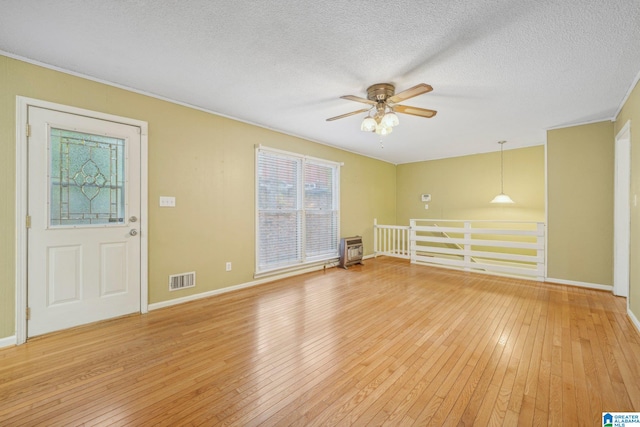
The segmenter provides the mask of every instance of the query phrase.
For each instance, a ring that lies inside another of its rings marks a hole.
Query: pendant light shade
[[[364,131],[368,132],[372,132],[376,130],[377,124],[376,120],[372,117],[371,116],[367,116],[363,121],[361,125],[361,130]]]
[[[393,111],[388,111],[383,117],[381,121],[381,124],[385,126],[390,128],[398,125],[399,124],[399,120],[397,116]]]
[[[388,127],[382,124],[379,124],[375,129],[376,134],[383,136],[390,134],[393,130],[393,128],[392,127]]]
[[[500,146],[501,170],[501,193],[496,196],[492,199],[490,203],[501,204],[513,204],[514,202],[508,195],[504,193],[503,188],[503,145],[507,141],[499,141]]]
[[[514,201],[507,195],[503,193],[501,193],[494,197],[494,199],[489,203],[503,203],[501,204],[510,203],[514,203]]]

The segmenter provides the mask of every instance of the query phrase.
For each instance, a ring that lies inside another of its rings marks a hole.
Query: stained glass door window
[[[108,136],[96,135],[62,129],[50,128],[50,167],[49,180],[50,184],[49,205],[49,225],[53,227],[67,227],[99,225],[124,225],[125,211],[125,140]]]

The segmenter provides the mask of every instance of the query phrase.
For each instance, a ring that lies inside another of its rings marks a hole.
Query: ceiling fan
[[[381,83],[370,86],[367,90],[367,99],[349,94],[340,98],[371,105],[371,107],[362,109],[330,118],[325,121],[333,121],[361,113],[370,112],[361,124],[361,131],[375,132],[380,135],[385,135],[391,132],[393,127],[397,125],[399,121],[395,113],[400,113],[413,115],[421,117],[430,118],[436,115],[437,111],[423,108],[399,105],[399,103],[416,96],[430,92],[434,89],[428,84],[422,83],[396,94],[394,85],[389,83]],[[370,113],[375,109],[373,116]]]

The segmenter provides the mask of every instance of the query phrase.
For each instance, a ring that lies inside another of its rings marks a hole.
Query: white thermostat
[[[421,201],[424,202],[430,202],[431,200],[431,194],[422,194],[421,197]]]

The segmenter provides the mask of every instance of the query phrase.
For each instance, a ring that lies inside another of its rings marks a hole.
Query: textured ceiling
[[[0,0],[0,50],[11,56],[27,59],[176,101],[308,139],[395,163],[402,163],[499,150],[498,140],[508,140],[506,149],[543,144],[548,128],[613,118],[640,71],[640,0],[493,0],[437,1],[325,0],[321,1],[193,0]],[[399,114],[400,124],[391,135],[381,138],[358,130],[364,113],[329,123],[324,119],[365,107],[338,97],[349,94],[365,97],[368,85],[390,81],[400,91],[422,82],[432,85],[435,91],[409,100],[402,104],[438,110],[436,118],[428,119]]]

